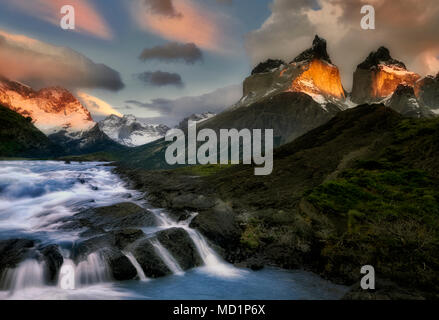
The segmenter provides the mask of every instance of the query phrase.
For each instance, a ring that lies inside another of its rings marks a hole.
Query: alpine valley
[[[393,58],[387,48],[381,47],[362,58],[353,75],[353,86],[350,93],[343,87],[339,69],[328,54],[326,41],[316,35],[311,46],[289,62],[273,59],[258,63],[243,83],[242,98],[223,112],[188,114],[177,127],[184,129],[189,121],[197,121],[197,129],[273,129],[275,138],[274,167],[271,175],[254,177],[254,165],[211,165],[169,166],[165,160],[167,126],[144,124],[131,115],[120,116],[112,115],[96,124],[88,111],[68,90],[58,87],[35,90],[24,84],[6,79],[0,79],[0,156],[4,158],[49,159],[50,171],[38,161],[33,161],[19,179],[33,179],[30,188],[35,197],[48,196],[50,206],[27,211],[27,219],[11,222],[8,206],[0,207],[6,213],[4,223],[0,220],[0,228],[12,224],[14,230],[24,228],[27,232],[17,232],[13,238],[0,239],[0,287],[20,286],[30,278],[56,286],[60,268],[67,264],[76,268],[83,285],[110,279],[130,284],[132,279],[147,280],[170,276],[184,287],[188,278],[196,285],[218,281],[192,270],[203,270],[220,277],[238,278],[244,272],[251,281],[241,280],[234,283],[235,289],[216,292],[213,298],[224,298],[241,290],[260,293],[249,298],[264,299],[266,287],[278,287],[278,299],[305,297],[323,299],[414,299],[439,298],[439,89],[439,75],[423,77],[407,69],[404,63]],[[376,290],[366,291],[360,288],[360,267],[373,264],[377,277]],[[7,192],[9,199],[21,200],[21,193],[0,180],[0,192]],[[299,285],[304,291],[299,292],[283,287],[282,276]],[[38,187],[48,175],[56,182],[45,189]],[[89,161],[112,161],[112,167],[101,167]],[[55,192],[66,198],[62,206],[51,197]],[[169,298],[173,299],[174,286],[163,281],[160,285],[169,286]],[[58,180],[53,170],[66,173],[67,179]],[[12,179],[0,166],[0,176],[8,182]],[[6,161],[5,167],[17,169],[13,161]]]

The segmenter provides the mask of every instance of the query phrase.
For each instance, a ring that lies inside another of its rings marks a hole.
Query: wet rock
[[[87,230],[80,233],[80,237],[87,238],[94,237],[105,233],[105,230],[101,228],[91,227],[87,229]]]
[[[124,229],[106,233],[83,241],[78,244],[74,252],[74,256],[76,260],[81,260],[85,259],[88,255],[94,252],[104,249],[119,250],[119,251],[124,249],[146,235],[141,230],[137,229]]]
[[[203,264],[203,262],[200,256],[194,243],[188,234],[184,229],[178,228],[172,228],[157,233],[156,235],[161,244],[171,253],[175,260],[179,263],[180,267],[184,270],[190,269]]]
[[[14,268],[21,262],[32,255],[32,249],[36,243],[32,240],[22,239],[13,239],[9,240],[4,240],[0,241],[0,276],[6,268]]]
[[[170,270],[157,254],[154,248],[149,239],[145,239],[136,243],[135,247],[131,250],[134,256],[142,268],[146,276],[151,278],[155,278],[165,276],[171,274]]]
[[[122,250],[140,238],[144,237],[144,233],[140,230],[134,229],[125,229],[127,230],[114,231],[80,242],[74,252],[74,259],[76,263],[87,259],[88,255],[95,252],[99,252],[104,258],[108,264],[113,278],[117,280],[129,280],[135,278],[137,274],[137,272],[127,257],[123,254]]]
[[[105,260],[106,260],[111,271],[112,277],[116,280],[120,281],[133,279],[137,276],[137,272],[135,268],[129,260],[121,251],[112,249],[105,249],[101,251],[101,252]]]
[[[114,235],[114,244],[117,248],[122,249],[123,249],[138,240],[145,236],[145,235],[142,230],[136,229],[123,229],[125,230],[115,231],[111,233]]]
[[[64,260],[62,254],[61,254],[58,246],[56,245],[50,245],[39,249],[39,250],[46,264],[48,273],[48,279],[51,284],[55,283],[57,278],[58,272],[62,265]]]
[[[193,219],[190,226],[198,230],[209,239],[220,246],[225,249],[236,246],[236,242],[238,244],[241,233],[236,217],[231,207],[222,201],[218,200],[214,208],[213,209],[202,212]]]
[[[75,220],[79,220],[82,226],[90,226],[108,229],[152,226],[156,225],[156,220],[154,214],[147,210],[131,202],[127,202],[125,203],[121,203],[110,206],[89,209],[79,213],[72,218]]]

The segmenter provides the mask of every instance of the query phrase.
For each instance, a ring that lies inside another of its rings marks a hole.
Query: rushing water
[[[62,162],[46,161],[0,161],[0,240],[19,238],[35,239],[45,244],[59,244],[63,249],[64,260],[60,273],[73,269],[75,276],[73,290],[66,289],[61,283],[49,285],[45,282],[46,264],[32,259],[24,260],[14,269],[7,269],[0,277],[0,287],[8,289],[0,292],[0,299],[338,299],[346,292],[346,288],[332,284],[311,273],[300,271],[291,271],[269,268],[257,272],[237,268],[225,262],[219,257],[200,233],[189,227],[190,220],[178,223],[169,218],[164,209],[150,208],[144,200],[144,196],[135,190],[130,190],[120,178],[111,172],[111,167],[103,166],[99,163],[76,163],[66,164]],[[146,277],[141,267],[131,252],[123,252],[137,271],[139,281],[116,282],[111,279],[111,273],[105,260],[97,253],[90,254],[87,259],[76,265],[70,258],[69,248],[79,239],[77,232],[60,230],[60,219],[73,215],[87,208],[105,206],[130,201],[149,208],[157,218],[158,226],[142,229],[148,237],[158,231],[175,227],[184,229],[192,240],[205,265],[188,271],[183,271],[175,259],[157,239],[149,239],[158,255],[173,273],[173,275],[157,279],[150,279]]]

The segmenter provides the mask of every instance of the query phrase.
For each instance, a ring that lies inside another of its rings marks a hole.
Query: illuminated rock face
[[[4,79],[0,79],[0,103],[6,107],[26,117],[31,117],[35,126],[47,135],[59,132],[64,130],[68,133],[82,132],[93,128],[96,124],[91,117],[89,112],[68,90],[58,87],[47,88],[36,91],[29,87],[18,82],[11,81]]]
[[[354,75],[354,83],[352,93],[352,101],[359,103],[366,103],[377,102],[386,98],[393,94],[399,85],[414,86],[421,77],[417,74],[395,66],[380,65],[375,68],[377,69],[369,70],[357,69]]]
[[[418,74],[408,71],[403,63],[391,57],[388,49],[381,47],[376,52],[372,52],[363,63],[359,64],[354,74],[353,87],[351,97],[352,101],[359,104],[364,103],[371,103],[380,101],[391,96],[400,85],[411,86],[413,87],[420,78]]]
[[[260,64],[253,70],[252,75],[244,81],[243,90],[243,97],[235,107],[245,106],[249,106],[261,100],[269,98],[281,93],[288,92],[293,92],[304,93],[308,95],[316,102],[324,107],[327,103],[335,103],[339,104],[341,109],[344,108],[343,104],[346,99],[338,68],[332,64],[330,59],[326,51],[326,41],[316,35],[312,47],[299,54],[293,61],[288,64],[280,60],[268,60]]]
[[[303,73],[298,76],[293,82],[290,91],[306,93],[313,97],[320,95],[324,97],[332,97],[338,99],[345,99],[345,93],[342,85],[339,71],[337,67],[322,60],[312,60],[309,64],[302,67]]]

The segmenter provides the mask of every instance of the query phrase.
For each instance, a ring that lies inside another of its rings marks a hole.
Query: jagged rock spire
[[[312,47],[306,50],[296,57],[292,62],[298,62],[307,60],[318,59],[324,60],[332,64],[332,63],[329,56],[327,52],[327,43],[325,39],[321,38],[317,35],[316,35],[313,41],[313,43]]]
[[[251,75],[262,73],[269,72],[274,69],[278,68],[283,65],[285,65],[285,62],[281,60],[273,59],[269,59],[264,62],[259,63],[252,71]]]
[[[395,59],[391,57],[389,49],[383,46],[381,46],[377,51],[371,52],[364,62],[358,65],[359,70],[360,69],[370,69],[379,65],[379,64],[394,65],[404,69],[406,69],[406,67],[404,63]]]

